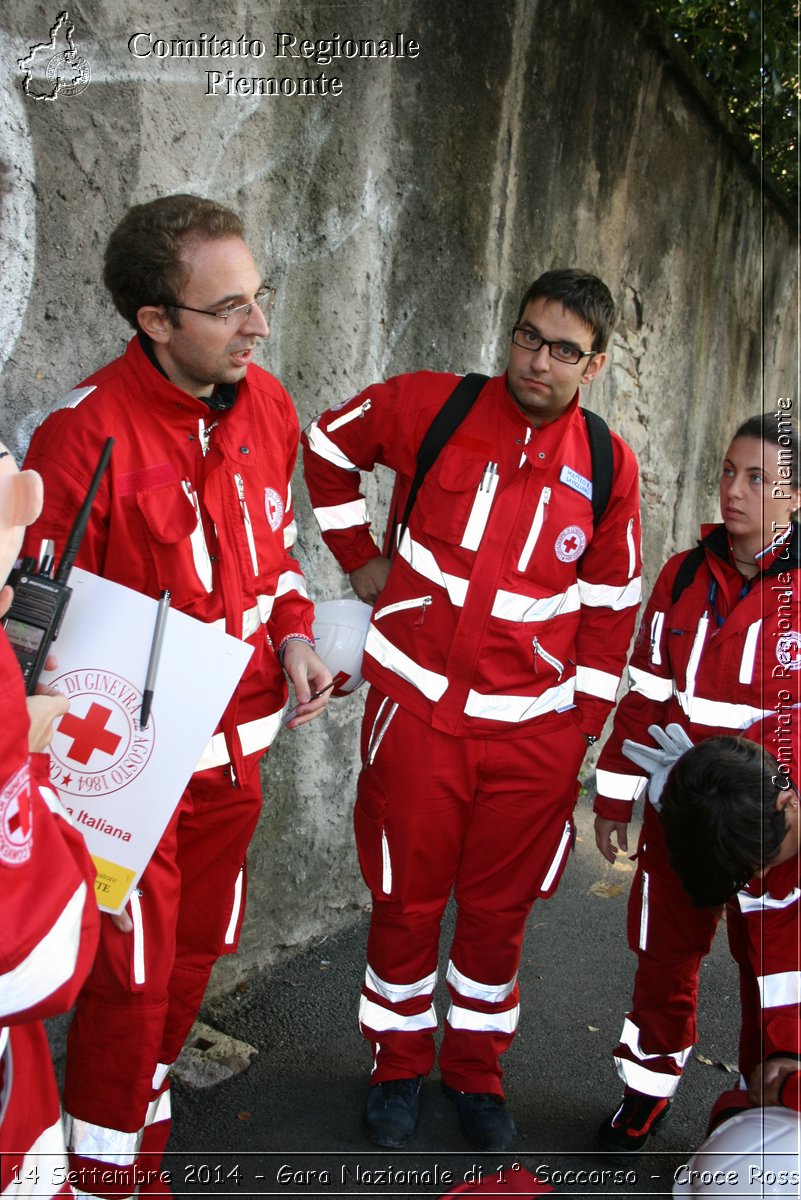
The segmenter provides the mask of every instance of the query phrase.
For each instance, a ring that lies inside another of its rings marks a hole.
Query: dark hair
[[[757,743],[730,735],[710,737],[682,755],[669,774],[662,795],[661,818],[672,866],[697,908],[716,906],[729,899],[775,856],[788,829],[785,813],[775,807],[781,778],[776,760]]]
[[[561,268],[544,272],[530,285],[521,302],[517,318],[519,322],[527,305],[538,298],[560,302],[567,309],[575,314],[593,331],[592,350],[600,352],[605,350],[614,328],[616,320],[616,307],[610,291],[600,279],[593,275],[575,268]]]
[[[175,194],[132,207],[111,234],[106,249],[104,263],[104,282],[118,311],[133,327],[137,329],[137,311],[145,305],[166,305],[170,322],[179,325],[178,305],[187,274],[187,266],[181,256],[187,242],[192,239],[218,239],[244,236],[243,222],[233,211],[213,201],[187,194]]]
[[[777,467],[790,468],[791,474],[785,481],[791,490],[798,488],[801,478],[799,430],[797,424],[789,413],[778,410],[774,412],[768,412],[754,415],[741,424],[733,436],[732,441],[742,437],[749,437],[765,442],[778,448]]]

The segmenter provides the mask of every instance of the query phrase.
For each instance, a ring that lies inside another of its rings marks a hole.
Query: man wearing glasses
[[[298,448],[298,420],[290,398],[279,382],[252,362],[256,343],[270,332],[266,319],[273,299],[243,239],[243,224],[235,212],[198,197],[177,194],[132,208],[109,238],[103,276],[116,307],[136,331],[125,352],[62,399],[35,432],[27,459],[45,478],[45,511],[28,538],[31,547],[50,537],[59,556],[107,436],[116,441],[77,561],[84,568],[156,598],[169,588],[174,606],[199,620],[216,623],[254,647],[246,671],[125,913],[104,919],[97,962],[80,996],[69,1034],[64,1101],[68,1140],[78,1175],[77,1194],[170,1194],[155,1178],[169,1130],[168,1072],[192,1025],[216,957],[235,951],[243,913],[245,852],[258,820],[262,797],[258,762],[280,727],[289,676],[299,703],[289,729],[317,717],[329,694],[312,699],[332,677],[313,649],[312,610],[301,571],[290,553],[295,531],[290,482]],[[111,1166],[114,1186],[102,1181]]]
[[[361,599],[375,606],[362,668],[371,688],[366,703],[355,824],[361,867],[373,901],[359,1023],[375,1054],[365,1125],[373,1142],[391,1148],[407,1145],[417,1124],[421,1082],[434,1066],[436,1021],[434,1005],[441,917],[453,891],[458,913],[446,976],[450,999],[438,1064],[469,1141],[482,1150],[508,1149],[516,1129],[504,1102],[500,1057],[515,1036],[519,1005],[517,974],[525,923],[534,899],[553,894],[571,847],[578,771],[588,745],[596,740],[614,701],[639,602],[639,526],[637,464],[629,447],[611,436],[611,491],[604,513],[594,525],[592,457],[578,389],[598,377],[615,321],[615,307],[606,285],[592,275],[573,269],[546,272],[526,292],[511,334],[507,370],[489,380],[425,477],[391,560],[373,542],[359,474],[381,463],[396,471],[396,511],[403,513],[421,441],[458,381],[454,375],[420,372],[392,378],[325,412],[304,434],[306,479],[322,534]]]

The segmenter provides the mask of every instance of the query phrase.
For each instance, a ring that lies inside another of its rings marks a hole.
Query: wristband
[[[314,650],[316,646],[314,639],[301,634],[291,634],[284,637],[280,643],[276,652],[280,663],[283,666],[284,653],[289,642],[296,640],[301,641],[308,645]]]

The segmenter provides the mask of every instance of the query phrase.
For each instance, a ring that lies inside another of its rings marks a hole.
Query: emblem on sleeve
[[[281,528],[283,521],[285,512],[283,499],[275,489],[268,487],[265,490],[265,510],[268,522],[272,531],[276,532]]]
[[[0,794],[0,862],[11,867],[21,866],[30,859],[32,846],[31,802],[29,769],[26,761],[7,783]]]
[[[776,656],[779,663],[786,668],[792,670],[801,670],[801,633],[793,631],[782,635],[777,639],[776,650]]]
[[[555,552],[558,559],[563,562],[575,562],[585,550],[587,543],[587,539],[583,530],[577,526],[569,526],[562,530],[555,540]]]

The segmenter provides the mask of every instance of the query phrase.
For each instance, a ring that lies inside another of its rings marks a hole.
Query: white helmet
[[[799,1165],[799,1113],[782,1107],[748,1108],[725,1121],[714,1130],[686,1165],[680,1167],[675,1176],[674,1197],[710,1197],[715,1196],[746,1197],[798,1197],[801,1180]]]
[[[356,599],[335,599],[316,604],[313,631],[317,653],[335,677],[334,696],[344,696],[355,690],[363,681],[361,670],[365,642],[372,612],[370,606]]]

